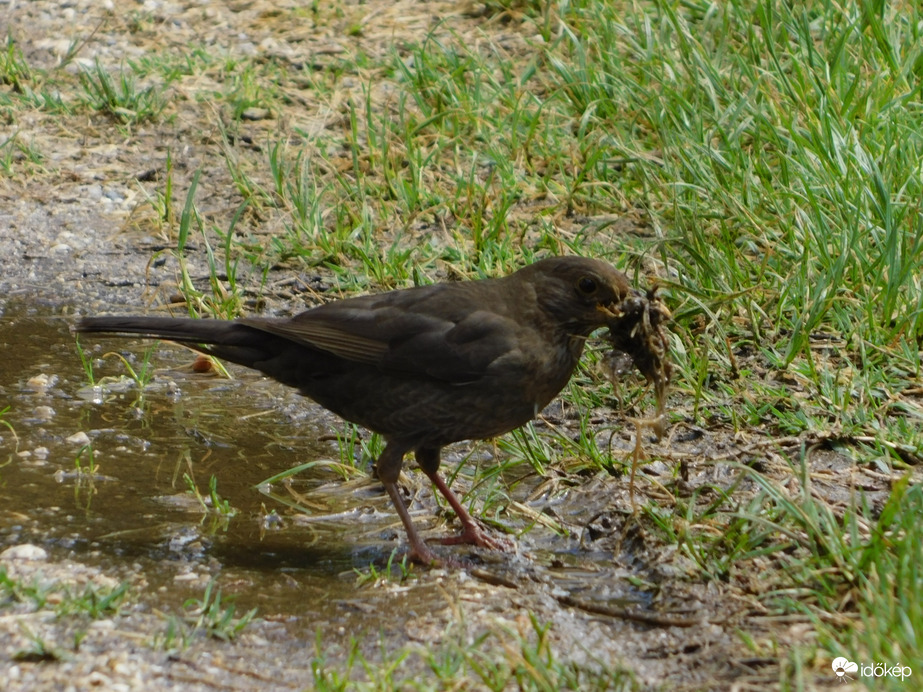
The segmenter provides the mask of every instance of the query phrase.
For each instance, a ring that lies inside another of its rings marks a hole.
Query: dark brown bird
[[[141,317],[98,317],[81,319],[76,331],[132,334],[181,342],[201,352],[253,368],[301,392],[343,418],[381,434],[387,444],[376,463],[377,474],[391,498],[409,537],[411,557],[426,563],[439,562],[416,531],[396,485],[405,455],[412,450],[420,467],[450,504],[464,527],[460,535],[444,542],[464,542],[496,548],[501,546],[473,520],[438,473],[441,447],[456,441],[491,438],[513,430],[535,417],[568,382],[591,332],[602,327],[632,330],[642,315],[619,309],[626,300],[646,300],[630,288],[626,276],[602,261],[577,257],[544,259],[502,278],[431,285],[331,302],[288,318],[248,318],[228,321]]]

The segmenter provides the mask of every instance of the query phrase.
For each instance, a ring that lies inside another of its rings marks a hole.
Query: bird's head
[[[585,337],[598,328],[609,327],[608,340],[614,350],[627,353],[641,373],[654,385],[660,408],[664,401],[672,370],[669,360],[668,341],[664,326],[671,317],[670,312],[653,289],[646,294],[631,287],[626,276],[605,262],[582,257],[562,257],[542,260],[516,273],[532,277],[537,303],[546,313],[571,336]]]
[[[621,312],[620,307],[627,298],[634,294],[625,275],[603,261],[581,257],[556,257],[541,260],[517,272],[524,279],[531,281],[535,290],[535,296],[539,306],[559,324],[573,334],[585,336],[596,329],[605,326]]]

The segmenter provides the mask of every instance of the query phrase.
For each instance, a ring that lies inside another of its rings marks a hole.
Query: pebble
[[[19,544],[6,549],[0,553],[0,560],[46,560],[48,556],[47,551],[40,547],[32,544]]]
[[[104,199],[116,202],[122,202],[125,198],[125,194],[121,190],[114,188],[104,188],[102,193]]]
[[[42,420],[49,420],[54,417],[56,413],[54,409],[49,406],[43,405],[35,407],[34,413],[36,417]]]
[[[36,375],[30,378],[26,383],[27,387],[33,390],[41,390],[46,388],[50,385],[54,383],[55,379],[54,377],[43,373],[42,374]]]
[[[271,112],[269,109],[256,107],[251,107],[244,110],[241,115],[242,120],[257,121],[271,118]]]
[[[70,444],[79,445],[85,445],[90,443],[90,439],[88,435],[84,432],[80,431],[66,438],[66,442]]]

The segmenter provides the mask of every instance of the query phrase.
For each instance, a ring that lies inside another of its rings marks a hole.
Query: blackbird
[[[182,343],[200,352],[252,368],[296,389],[341,417],[382,435],[386,444],[376,463],[377,476],[387,491],[408,535],[411,559],[433,564],[439,561],[417,532],[397,486],[404,456],[413,450],[418,465],[453,508],[464,530],[443,543],[470,543],[496,549],[503,545],[475,522],[438,473],[441,448],[455,441],[492,438],[515,429],[535,417],[568,383],[590,333],[608,325],[613,333],[636,331],[644,311],[621,309],[648,300],[630,287],[626,276],[605,262],[578,256],[542,259],[502,278],[436,284],[329,302],[289,318],[245,318],[232,321],[141,317],[92,317],[79,320],[76,331],[142,335]]]

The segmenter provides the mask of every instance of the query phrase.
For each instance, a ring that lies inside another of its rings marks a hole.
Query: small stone
[[[91,686],[98,687],[105,689],[111,689],[111,679],[98,671],[93,671],[88,675],[87,681]]]
[[[241,119],[251,121],[258,121],[271,118],[271,112],[269,109],[256,107],[251,107],[244,110],[241,114]]]
[[[86,445],[90,443],[90,439],[86,433],[82,431],[80,431],[66,438],[66,442],[70,444],[79,445]]]
[[[44,406],[37,406],[34,411],[36,417],[42,420],[49,420],[55,416],[56,412],[52,407],[43,405]]]
[[[32,377],[26,382],[27,387],[34,390],[41,390],[47,388],[52,382],[52,378],[46,374],[43,373]]]
[[[32,544],[20,544],[6,549],[0,553],[0,560],[46,560],[48,556],[47,551],[40,547]]]

